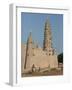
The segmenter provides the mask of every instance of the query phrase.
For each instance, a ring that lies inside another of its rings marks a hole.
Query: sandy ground
[[[52,76],[59,75],[63,75],[63,69],[61,70],[54,70],[42,72],[34,72],[26,74],[22,74],[22,77],[26,77],[39,76]]]

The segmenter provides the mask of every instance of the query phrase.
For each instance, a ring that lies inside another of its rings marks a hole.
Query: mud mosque
[[[52,46],[52,36],[51,29],[51,25],[49,20],[46,20],[44,30],[44,37],[43,44],[43,48],[38,46],[39,45],[35,45],[35,43],[33,41],[32,34],[30,33],[26,44],[22,44],[21,47],[21,71],[22,73],[26,73],[32,70],[34,71],[38,70],[41,71],[39,70],[43,71],[51,68],[58,68],[58,64],[57,55],[55,50]]]

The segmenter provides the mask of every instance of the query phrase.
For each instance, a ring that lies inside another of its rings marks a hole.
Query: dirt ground
[[[41,72],[33,72],[26,74],[22,74],[22,77],[26,77],[39,76],[54,76],[59,75],[63,75],[63,69],[59,70],[53,70]]]

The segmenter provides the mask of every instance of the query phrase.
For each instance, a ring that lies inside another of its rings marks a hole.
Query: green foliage
[[[59,63],[63,63],[63,53],[62,53],[58,55],[58,61]]]

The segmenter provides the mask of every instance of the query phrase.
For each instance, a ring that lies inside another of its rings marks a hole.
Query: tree
[[[62,53],[58,55],[58,63],[63,63],[63,53]]]

